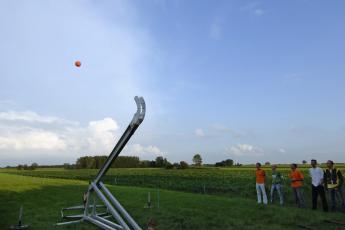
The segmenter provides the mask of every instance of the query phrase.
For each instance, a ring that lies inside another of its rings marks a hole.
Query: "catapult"
[[[136,96],[134,99],[137,106],[137,110],[132,120],[103,165],[95,178],[90,184],[84,195],[84,205],[77,206],[61,209],[61,215],[63,219],[69,219],[70,221],[58,223],[56,224],[57,226],[73,224],[84,222],[88,222],[93,224],[104,230],[141,230],[140,226],[133,219],[119,202],[112,194],[102,182],[102,177],[105,175],[112,164],[119,155],[126,144],[144,119],[146,107],[144,99]],[[83,210],[83,214],[75,215],[65,215],[64,211]],[[104,205],[96,205],[96,199],[100,200]],[[97,208],[102,208],[107,210],[102,212],[97,212]]]

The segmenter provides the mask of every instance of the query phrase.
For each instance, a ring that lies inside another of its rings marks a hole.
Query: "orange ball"
[[[81,62],[79,61],[75,61],[75,65],[76,67],[80,67],[81,66]]]

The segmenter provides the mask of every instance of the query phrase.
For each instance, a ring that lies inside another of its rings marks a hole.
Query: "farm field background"
[[[110,169],[104,179],[107,184],[153,188],[158,189],[163,189],[213,195],[221,195],[231,197],[236,197],[256,199],[255,180],[255,170],[254,166],[247,166],[243,167],[219,168],[209,167],[193,168],[181,170],[171,169],[170,170],[158,168],[134,168],[128,169],[124,168],[114,169]],[[44,169],[28,170],[4,169],[0,171],[12,174],[48,178],[72,179],[77,180],[91,181],[98,171],[98,169],[76,169],[68,170],[60,168],[42,168]],[[284,191],[287,204],[293,205],[293,201],[288,176],[290,169],[287,165],[280,165],[278,170],[282,172],[284,179]],[[307,202],[311,203],[310,190],[310,179],[307,165],[301,165],[300,170],[304,173],[305,179],[304,191]],[[263,167],[267,175],[267,185],[270,185],[271,171],[270,167]],[[335,166],[345,172],[345,164]]]
[[[251,199],[179,192],[162,189],[159,191],[160,199],[158,208],[157,190],[153,188],[145,188],[110,185],[110,189],[123,205],[144,229],[147,222],[151,217],[156,221],[156,229],[276,229],[296,229],[299,224],[317,229],[340,229],[335,225],[326,224],[323,220],[340,220],[344,218],[344,214],[338,213],[325,213],[308,209],[299,209],[292,207],[281,207],[277,205],[261,206]],[[82,180],[68,179],[57,179],[17,175],[5,173],[0,173],[0,229],[6,229],[16,222],[20,205],[24,205],[24,223],[30,224],[31,229],[97,229],[86,223],[79,225],[59,227],[54,227],[53,224],[60,221],[60,208],[81,204],[82,200],[82,193],[87,189],[88,183]],[[153,209],[144,208],[148,192],[152,193]]]

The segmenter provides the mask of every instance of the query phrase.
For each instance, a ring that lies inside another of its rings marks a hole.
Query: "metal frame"
[[[66,219],[73,219],[75,220],[59,223],[57,223],[58,226],[79,223],[85,221],[89,222],[105,230],[141,230],[140,227],[119,202],[111,193],[102,182],[102,178],[107,172],[126,144],[145,118],[146,107],[144,99],[136,96],[134,99],[137,106],[137,110],[132,120],[103,165],[99,171],[95,179],[91,183],[85,195],[84,193],[84,205],[71,207],[62,209],[61,212],[62,217]],[[65,216],[63,211],[72,210],[79,210],[83,210],[83,214],[79,215],[73,215]],[[106,207],[107,211],[106,213],[97,213],[96,209],[101,206]],[[102,201],[104,205],[96,205],[96,198]],[[107,219],[112,217],[117,223]],[[93,203],[91,200],[93,197]]]

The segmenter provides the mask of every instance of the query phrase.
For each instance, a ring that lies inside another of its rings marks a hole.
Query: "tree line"
[[[196,167],[203,167],[203,160],[200,154],[195,154],[192,159],[193,164],[189,165],[186,161],[182,161],[173,163],[169,162],[168,159],[161,156],[156,157],[155,160],[141,160],[136,156],[118,156],[114,162],[112,163],[111,168],[155,168],[178,169],[186,169],[191,166]],[[102,156],[87,156],[79,157],[74,164],[65,163],[62,167],[68,169],[98,169],[102,167],[108,157],[109,156],[104,155]],[[234,165],[234,161],[231,159],[227,159],[213,164],[208,164],[204,166],[226,167],[230,167]],[[40,166],[36,163],[34,163],[29,166],[25,164],[26,165],[18,165],[17,168],[19,170],[33,170],[37,168],[46,167],[50,166]],[[238,163],[237,166],[241,166]],[[58,167],[61,167],[59,164]]]
[[[172,168],[181,169],[186,169],[191,166],[185,161],[183,161],[172,163],[166,158],[159,156],[154,160],[140,160],[139,157],[133,156],[119,156],[113,163],[111,166],[113,168],[161,168],[174,169]],[[107,158],[107,156],[85,156],[77,159],[75,166],[75,168],[80,169],[99,169],[103,165]],[[234,165],[234,161],[231,159],[227,159],[212,165],[218,167],[229,167]],[[199,167],[203,166],[203,162],[202,158],[200,154],[195,154],[192,159],[194,167]],[[68,168],[68,165],[65,165],[65,168]]]

